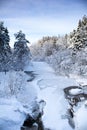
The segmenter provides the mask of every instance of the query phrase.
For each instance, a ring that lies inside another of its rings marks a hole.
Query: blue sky
[[[59,34],[62,35],[70,32],[77,27],[78,20],[82,18],[83,15],[87,15],[87,0],[0,0],[0,20],[3,21],[4,21],[4,25],[8,27],[9,32],[11,36],[11,44],[14,40],[14,36],[12,35],[20,30],[21,30],[25,33],[27,38],[30,42],[34,42],[40,38],[41,38],[44,36],[51,36],[55,35],[58,36]]]

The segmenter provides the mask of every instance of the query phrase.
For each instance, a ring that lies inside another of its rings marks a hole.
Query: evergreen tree
[[[4,23],[2,22],[0,22],[0,71],[8,71],[10,68],[10,63],[11,53],[11,49],[9,45],[10,38],[8,34],[8,29],[4,27]]]
[[[77,29],[70,34],[70,41],[69,39],[71,46],[71,48],[72,46],[75,51],[79,50],[79,51],[86,47],[87,45],[87,17],[85,14],[82,19],[83,20],[79,20],[78,26]]]
[[[27,43],[30,43],[28,42],[30,41],[26,40],[24,32],[23,34],[22,31],[17,32],[19,33],[13,34],[15,35],[15,39],[17,40],[14,45],[14,50],[13,57],[14,61],[13,62],[15,71],[16,70],[23,70],[26,64],[29,63],[30,59],[30,51],[27,45]]]

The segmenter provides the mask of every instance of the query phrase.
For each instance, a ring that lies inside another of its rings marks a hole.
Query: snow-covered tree
[[[0,22],[0,71],[8,71],[10,69],[10,65],[11,53],[11,49],[9,45],[10,38],[9,37],[8,33],[8,29],[4,27],[4,23],[2,22]]]
[[[80,49],[85,48],[86,45],[87,47],[87,17],[85,14],[82,19],[83,20],[79,20],[77,29],[76,30],[72,30],[74,31],[70,34],[69,44],[70,43],[71,48],[73,48],[75,50],[82,50]]]
[[[61,49],[61,50],[67,47],[67,35],[63,36],[59,37],[61,36],[56,37],[58,36],[48,37],[50,36],[44,37],[35,44],[32,45],[30,49],[31,49],[33,59],[36,60],[43,60],[44,62],[44,60],[52,55],[53,55],[54,51],[57,51]]]
[[[17,32],[19,33],[13,34],[15,35],[15,39],[17,40],[14,45],[13,61],[14,69],[15,70],[23,70],[26,64],[29,63],[30,59],[31,56],[29,46],[28,48],[27,43],[30,43],[28,42],[30,41],[26,40],[24,32],[23,34],[22,31]]]

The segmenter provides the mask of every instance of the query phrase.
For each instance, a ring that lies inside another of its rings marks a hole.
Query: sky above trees
[[[29,41],[31,42],[35,42],[33,41],[37,40],[43,36],[45,36],[49,35],[49,36],[61,34],[62,35],[70,32],[74,29],[75,29],[78,23],[78,20],[82,18],[83,16],[87,14],[87,0],[0,0],[0,20],[3,21],[4,21],[5,26],[7,26],[10,33],[12,42],[13,42],[13,34],[21,30],[27,35],[27,39],[31,40]]]

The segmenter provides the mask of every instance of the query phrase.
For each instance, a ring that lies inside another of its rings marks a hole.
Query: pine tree
[[[17,32],[19,33],[13,34],[15,35],[15,39],[17,40],[14,45],[14,51],[13,56],[14,62],[13,60],[14,68],[14,69],[20,71],[18,70],[23,70],[26,64],[29,63],[30,57],[30,51],[27,45],[27,43],[30,43],[28,42],[30,41],[26,40],[24,32],[23,34],[22,31]]]
[[[87,45],[87,17],[85,14],[82,19],[83,20],[79,20],[77,29],[71,33],[70,37],[70,41],[71,47],[73,47],[75,51],[79,50],[79,51],[86,47]]]
[[[8,29],[4,27],[4,23],[2,22],[0,22],[0,71],[8,71],[10,68],[10,61],[11,53],[11,49],[9,45],[10,39],[10,38],[8,34]]]

